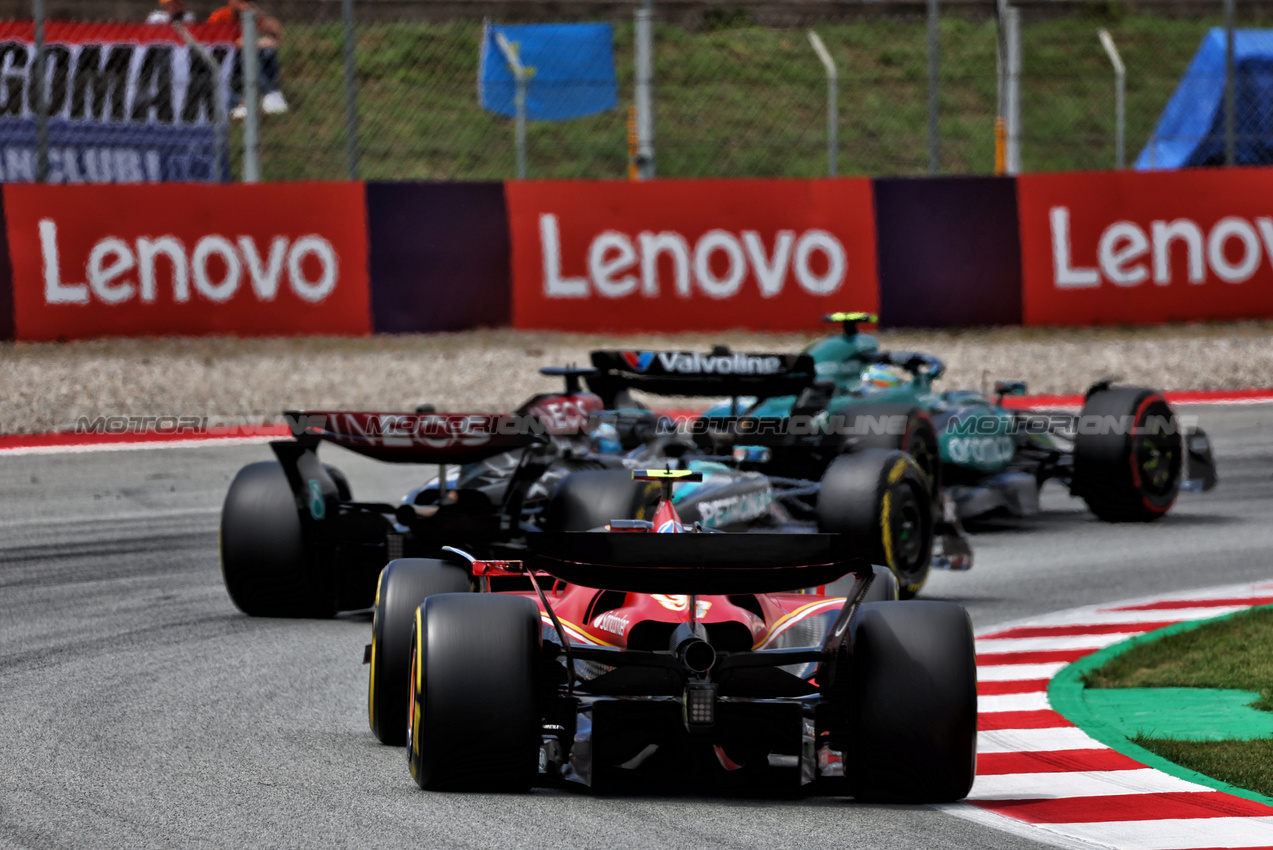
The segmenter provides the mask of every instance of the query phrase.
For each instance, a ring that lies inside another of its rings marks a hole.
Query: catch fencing
[[[1194,147],[1195,164],[1258,162],[1273,145],[1273,108],[1264,107],[1258,92],[1273,58],[1242,33],[1268,25],[1269,12],[1244,0],[1227,16],[1222,2],[1040,3],[1005,8],[985,2],[750,2],[652,4],[652,172],[660,177],[766,177],[960,175],[1132,167],[1153,136],[1194,56],[1219,26],[1222,58],[1198,69],[1186,99],[1200,114],[1164,127],[1150,156],[1157,168],[1173,166],[1166,147]],[[633,175],[637,143],[637,3],[584,0],[567,4],[474,0],[465,3],[382,0],[265,0],[258,8],[280,20],[285,31],[277,52],[288,111],[259,117],[259,173],[264,180],[504,180],[520,175],[517,119],[483,106],[480,72],[484,40],[494,65],[508,64],[485,37],[488,25],[592,23],[610,25],[613,104],[569,120],[527,120],[521,149],[527,178],[625,179]],[[29,20],[43,10],[50,34],[69,18],[109,29],[127,19],[139,23],[153,7],[143,0],[12,0],[0,3],[0,18]],[[232,119],[232,72],[221,68],[221,143],[231,177],[243,176],[244,122]],[[0,134],[13,112],[15,79],[31,74],[37,58],[25,67],[0,59]],[[74,83],[75,68],[50,60],[45,84],[53,97]],[[532,101],[549,86],[530,60],[527,83]],[[1224,28],[1229,19],[1238,35],[1235,61],[1226,62]],[[1120,132],[1115,60],[1126,67]],[[30,85],[23,92],[30,116],[38,117],[40,100]],[[215,0],[187,0],[202,21]],[[825,47],[834,82],[810,37],[811,31]],[[57,148],[60,129],[33,142]],[[74,179],[63,167],[47,174],[51,181]],[[233,51],[220,50],[217,61],[233,62]],[[553,61],[572,61],[568,46]],[[1223,109],[1232,99],[1232,129]],[[1225,81],[1235,67],[1232,95]]]

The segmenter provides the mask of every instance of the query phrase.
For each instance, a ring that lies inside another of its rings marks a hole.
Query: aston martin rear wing
[[[767,397],[795,394],[813,382],[816,376],[814,362],[808,354],[789,354],[734,352],[719,349],[712,352],[595,350],[590,354],[596,373],[586,378],[588,385],[610,405],[616,392],[622,389],[631,388],[658,395],[701,396],[748,396]]]
[[[872,567],[864,555],[866,542],[848,535],[756,533],[722,534],[683,534],[572,532],[543,532],[528,536],[528,566],[576,585],[639,593],[726,595],[748,593],[770,593],[829,584],[851,572],[870,575]]]

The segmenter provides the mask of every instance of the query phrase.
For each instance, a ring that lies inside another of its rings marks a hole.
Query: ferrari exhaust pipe
[[[705,629],[700,623],[680,623],[671,635],[670,648],[681,663],[692,672],[700,674],[708,672],[716,662],[716,651],[708,641]]]

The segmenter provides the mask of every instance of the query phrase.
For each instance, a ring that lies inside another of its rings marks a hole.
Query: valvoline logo
[[[655,358],[655,352],[651,351],[635,352],[637,351],[624,351],[620,353],[625,362],[635,371],[640,373],[644,373]]]

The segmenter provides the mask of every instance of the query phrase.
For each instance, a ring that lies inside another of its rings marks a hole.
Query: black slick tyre
[[[941,493],[941,474],[939,442],[936,430],[929,415],[920,407],[903,403],[869,403],[849,407],[840,414],[849,417],[874,417],[877,422],[886,420],[890,423],[904,419],[905,427],[901,430],[890,428],[888,433],[878,433],[868,425],[864,434],[853,437],[852,451],[871,449],[896,449],[911,455],[928,483],[930,494],[936,505]],[[855,423],[863,424],[860,418]]]
[[[613,519],[651,519],[659,497],[659,485],[655,482],[631,480],[631,472],[625,469],[580,471],[569,475],[559,481],[552,494],[545,514],[544,529],[552,531],[585,531],[603,526]]]
[[[346,475],[338,468],[329,464],[323,464],[324,468],[328,475],[332,480],[336,487],[338,499],[343,502],[348,502],[353,500],[352,491],[350,484]]]
[[[281,465],[274,460],[244,466],[232,482],[223,505],[220,530],[221,565],[224,583],[234,604],[249,616],[330,618],[336,611],[334,591],[311,562],[306,549],[303,529],[296,501]]]
[[[422,789],[434,790],[524,791],[532,785],[537,777],[542,725],[539,703],[542,641],[539,612],[534,603],[526,597],[483,594],[447,594],[430,597],[417,610],[412,639],[408,750],[411,775]]]
[[[874,579],[863,602],[872,602],[895,601],[899,599],[899,586],[896,577],[890,569],[883,566],[873,565]],[[846,597],[851,593],[856,582],[855,574],[850,574],[824,587],[824,595],[830,597]]]
[[[372,732],[382,744],[400,747],[406,743],[409,694],[408,676],[411,658],[411,637],[416,609],[429,597],[444,593],[465,593],[471,590],[471,580],[467,571],[448,562],[430,559],[399,559],[390,562],[381,572],[375,597],[368,692],[368,716]]]
[[[859,540],[865,555],[872,563],[887,566],[897,578],[901,599],[914,597],[925,584],[931,568],[934,533],[933,504],[929,496],[929,483],[910,455],[896,450],[868,449],[840,456],[829,465],[822,479],[816,510],[819,529],[824,532],[852,535]]]
[[[1144,522],[1156,520],[1166,514],[1173,504],[1180,488],[1183,464],[1183,444],[1178,422],[1163,396],[1156,391],[1143,388],[1121,387],[1094,391],[1086,400],[1079,422],[1074,447],[1073,492],[1082,497],[1089,508],[1099,519],[1110,522]]]
[[[976,669],[971,621],[962,606],[942,602],[913,600],[905,602],[862,605],[850,626],[851,660],[846,769],[851,795],[862,801],[922,803],[952,802],[967,796],[975,778],[977,721]]]

